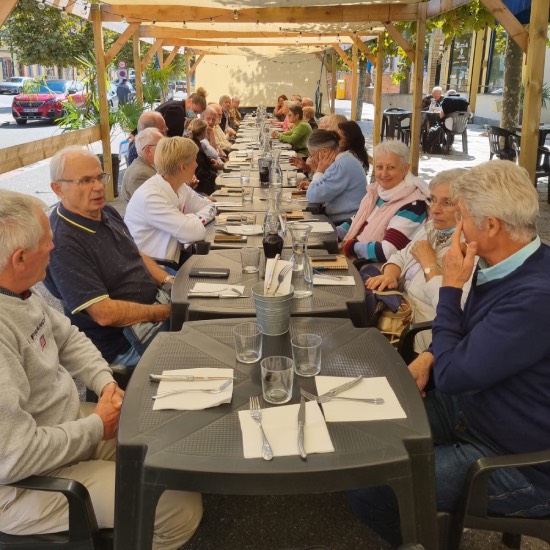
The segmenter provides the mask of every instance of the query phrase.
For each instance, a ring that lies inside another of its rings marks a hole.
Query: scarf
[[[345,242],[355,238],[360,242],[375,242],[383,240],[385,232],[390,221],[401,207],[417,200],[424,201],[429,197],[429,190],[424,181],[408,172],[402,182],[390,190],[382,190],[376,182],[367,186],[367,194],[363,199],[348,231],[345,238]],[[385,200],[384,204],[375,211],[378,198]]]

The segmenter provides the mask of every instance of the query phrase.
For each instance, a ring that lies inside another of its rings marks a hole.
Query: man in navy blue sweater
[[[550,270],[550,248],[540,242],[536,229],[539,210],[537,193],[525,170],[508,161],[491,161],[470,169],[452,185],[452,196],[460,211],[461,220],[452,238],[452,245],[443,260],[443,280],[433,328],[432,346],[408,366],[425,398],[425,404],[434,439],[437,507],[439,511],[453,512],[457,508],[469,467],[480,457],[545,450],[549,447],[550,436],[550,340],[546,336],[550,330],[550,286],[547,281]],[[498,514],[526,516],[550,516],[550,467],[531,468],[498,470],[490,477],[488,511]],[[353,509],[359,517],[394,545],[400,544],[401,540],[397,500],[389,486],[355,490],[350,495]],[[479,259],[465,306],[461,309],[462,289],[474,269],[476,254]],[[423,394],[430,374],[434,377],[436,390]],[[466,244],[459,243],[463,232]]]

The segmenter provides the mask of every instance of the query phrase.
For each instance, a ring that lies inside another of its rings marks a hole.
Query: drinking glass
[[[253,363],[259,360],[262,354],[262,327],[256,323],[242,323],[234,327],[233,331],[236,353],[237,361],[244,363]]]
[[[261,376],[263,397],[268,403],[275,404],[283,404],[291,400],[292,395],[294,372],[294,365],[293,360],[287,357],[279,356],[272,356],[266,358],[261,361]]]
[[[260,257],[260,249],[255,247],[244,247],[241,249],[241,253],[242,273],[256,273],[259,271]]]
[[[314,334],[302,334],[294,336],[291,340],[292,354],[295,366],[295,373],[300,376],[309,377],[317,375],[321,369],[321,350],[322,338]]]

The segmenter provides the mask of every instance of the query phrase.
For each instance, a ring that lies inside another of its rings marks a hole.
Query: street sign
[[[125,69],[126,67],[126,62],[122,60],[120,60],[117,65],[118,65],[119,70],[120,69]]]
[[[121,79],[128,78],[128,74],[127,70],[123,69],[117,71],[118,78]]]

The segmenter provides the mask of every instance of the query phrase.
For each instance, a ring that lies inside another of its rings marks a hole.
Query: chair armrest
[[[432,329],[433,321],[427,321],[425,322],[409,324],[403,331],[400,336],[397,349],[398,352],[406,363],[408,364],[414,359],[414,341],[415,337],[419,332]]]
[[[176,273],[179,268],[179,266],[176,261],[171,260],[152,257],[151,257],[156,263],[162,266],[170,268],[176,271]]]
[[[550,449],[543,451],[510,455],[505,455],[480,458],[472,464],[468,472],[468,476],[466,484],[468,491],[466,499],[466,509],[468,513],[478,516],[483,516],[487,514],[488,496],[488,483],[490,476],[494,470],[502,468],[516,468],[541,465],[550,463]]]
[[[197,255],[206,255],[209,253],[210,249],[211,243],[210,243],[206,241],[198,241],[192,244],[193,253]]]
[[[45,476],[31,476],[27,478],[7,485],[13,487],[30,490],[34,490],[50,492],[60,492],[67,498],[69,507],[69,540],[91,539],[94,533],[98,531],[98,524],[89,493],[85,486],[79,482],[75,480]]]

